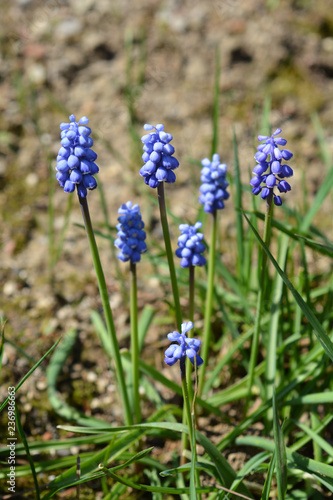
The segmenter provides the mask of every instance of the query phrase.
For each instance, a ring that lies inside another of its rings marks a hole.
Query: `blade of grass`
[[[23,444],[25,450],[26,456],[28,460],[34,482],[36,494],[36,500],[40,500],[40,494],[37,476],[36,472],[35,465],[30,452],[28,443],[25,436],[20,417],[17,407],[17,405],[15,405],[15,417],[17,429],[17,431],[20,437]]]
[[[279,499],[284,500],[287,488],[287,463],[285,447],[284,438],[282,430],[279,421],[277,407],[275,387],[273,387],[273,432],[275,444],[276,460],[276,470],[277,480]]]
[[[332,189],[333,185],[333,166],[331,166],[326,177],[323,181],[309,210],[305,215],[302,221],[300,228],[300,232],[306,232],[310,226],[311,222],[318,211],[321,207],[326,197]]]
[[[276,455],[275,451],[274,451],[271,457],[267,474],[265,481],[264,486],[260,500],[269,500],[270,496],[272,482],[276,461]]]
[[[292,451],[288,448],[286,448],[286,455],[289,467],[301,470],[316,477],[333,492],[333,467],[327,464],[321,463],[309,458],[303,456],[298,453]],[[274,451],[275,447],[275,443],[265,438],[249,436],[235,439],[236,444],[242,446],[252,446],[267,450],[268,451]]]
[[[241,282],[244,283],[245,279],[244,270],[245,272],[244,263],[244,233],[242,211],[242,186],[240,174],[237,139],[235,129],[233,126],[233,137],[234,159],[234,177],[235,193],[234,197],[235,203],[236,229],[237,251],[237,275],[241,278]]]
[[[30,370],[28,372],[21,380],[17,385],[15,389],[15,394],[19,389],[29,377],[44,360],[57,346],[60,341],[62,337],[60,337],[56,342]],[[9,400],[9,395],[2,404],[0,408],[0,412],[4,409],[7,404]]]
[[[280,267],[259,235],[249,220],[246,215],[244,215],[248,223],[252,229],[257,239],[265,252],[282,278],[285,284],[291,292],[297,304],[301,309],[303,313],[306,317],[314,329],[315,334],[322,345],[326,353],[331,359],[333,362],[333,344],[316,317],[312,311],[304,301],[300,295],[294,287],[284,272]]]
[[[279,321],[281,310],[281,302],[283,287],[283,281],[277,273],[274,282],[274,289],[272,297],[271,318],[269,323],[267,352],[266,357],[265,385],[266,389],[266,400],[272,399],[273,395],[276,375],[277,363],[277,347],[279,327]],[[286,235],[282,234],[279,240],[279,265],[284,268],[287,260],[288,244],[289,239]],[[268,431],[268,426],[273,422],[273,411],[269,410],[267,413],[266,422],[266,431]]]

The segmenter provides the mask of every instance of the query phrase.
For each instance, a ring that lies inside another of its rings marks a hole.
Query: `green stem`
[[[259,339],[262,313],[263,307],[265,287],[265,280],[267,264],[267,256],[266,252],[262,252],[262,259],[261,266],[259,287],[257,299],[257,307],[254,332],[253,336],[249,368],[248,389],[244,412],[246,417],[249,405],[253,386],[255,369],[257,362],[259,346]],[[273,199],[272,191],[266,202],[266,211],[264,229],[264,242],[268,248],[270,244],[272,211],[273,205],[272,203]]]
[[[194,307],[195,277],[195,266],[190,266],[189,269],[189,320],[193,322],[194,322]]]
[[[190,266],[189,269],[189,318],[193,324],[194,318],[194,307],[195,273],[195,266]],[[193,389],[191,381],[191,369],[192,365],[188,358],[186,360],[186,378],[188,381],[188,389],[190,404],[192,404],[193,398]],[[188,440],[187,436],[184,432],[182,435],[182,451],[186,450],[188,446]],[[183,408],[183,424],[187,425],[187,414],[185,406]],[[181,461],[181,465],[185,464],[186,460],[184,454],[182,454]],[[192,335],[193,331],[191,329],[187,334],[189,339]]]
[[[196,463],[197,461],[196,443],[195,432],[195,427],[193,427],[193,423],[191,411],[191,405],[188,390],[186,375],[186,364],[185,362],[186,358],[180,358],[180,366],[182,386],[184,404],[184,408],[186,413],[186,418],[189,431],[189,437],[192,454],[192,462]],[[197,486],[200,487],[200,482],[199,473],[200,472],[196,471],[196,478]]]
[[[139,391],[139,353],[138,330],[138,320],[137,297],[137,283],[136,264],[131,262],[130,265],[131,281],[130,304],[131,341],[131,351],[133,387],[133,400],[135,420],[137,424],[141,422],[141,415]]]
[[[171,281],[174,300],[175,309],[177,325],[179,332],[181,331],[182,317],[181,311],[179,294],[174,263],[173,254],[171,245],[169,229],[168,225],[166,209],[164,191],[164,183],[160,182],[157,188],[159,205],[161,221],[167,256]]]
[[[121,292],[124,303],[128,305],[128,295],[127,290],[125,285],[125,281],[120,267],[119,261],[116,257],[116,252],[114,244],[114,238],[112,237],[111,228],[105,196],[102,184],[100,178],[98,184],[98,189],[100,196],[102,209],[104,217],[107,232],[110,244],[111,256],[114,262],[117,281],[120,285]]]
[[[129,402],[125,381],[125,378],[120,353],[118,341],[116,335],[114,323],[107,289],[104,275],[100,260],[92,226],[87,202],[86,197],[82,197],[78,196],[82,214],[88,238],[91,253],[94,265],[104,312],[107,330],[110,336],[111,346],[115,363],[120,393],[125,414],[125,421],[127,425],[133,424],[132,411],[131,413]]]
[[[217,213],[216,211],[212,213],[212,222],[209,253],[208,272],[208,278],[206,295],[205,316],[204,329],[202,345],[202,354],[203,364],[199,375],[198,396],[200,397],[202,393],[206,368],[207,366],[210,343],[212,311],[213,307],[214,283],[214,278],[216,254],[217,224]]]

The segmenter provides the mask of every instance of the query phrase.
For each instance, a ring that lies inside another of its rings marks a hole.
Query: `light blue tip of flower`
[[[118,211],[119,216],[118,219],[119,223],[117,226],[118,231],[117,238],[114,243],[115,245],[120,251],[118,255],[119,260],[125,262],[129,261],[136,264],[141,260],[141,254],[147,251],[146,242],[145,244],[146,235],[138,203],[134,205],[131,201],[122,204]]]
[[[199,339],[189,338],[186,337],[186,333],[193,328],[193,322],[188,322],[181,325],[181,329],[182,333],[180,334],[176,331],[168,334],[167,336],[170,341],[178,342],[179,345],[173,344],[168,347],[165,352],[165,363],[171,366],[175,364],[178,361],[183,358],[188,357],[193,365],[196,363],[197,367],[204,363],[202,359],[198,354],[201,345],[201,341]]]
[[[82,117],[77,123],[75,120],[75,115],[70,115],[69,119],[70,123],[60,123],[61,135],[61,147],[58,152],[56,169],[57,173],[56,177],[61,187],[67,192],[73,192],[76,186],[79,197],[87,197],[87,190],[94,190],[97,186],[97,182],[93,176],[97,174],[99,170],[98,166],[94,162],[98,155],[92,150],[93,140],[89,137],[91,130],[87,125],[89,120],[86,116]]]

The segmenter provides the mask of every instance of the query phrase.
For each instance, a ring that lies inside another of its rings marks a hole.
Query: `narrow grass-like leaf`
[[[235,188],[235,206],[236,228],[237,250],[237,268],[238,274],[242,279],[242,283],[245,278],[244,271],[244,233],[242,211],[242,186],[240,174],[237,139],[235,129],[233,126],[233,138],[234,160],[234,177],[233,177]]]
[[[17,428],[18,433],[21,439],[26,453],[26,457],[29,463],[35,487],[36,496],[36,500],[40,500],[40,493],[38,481],[34,463],[33,459],[32,459],[28,444],[21,422],[17,407],[17,405],[15,405],[15,416]]]
[[[330,256],[332,255],[333,245],[325,238],[324,238],[325,244],[311,238],[306,237],[298,234],[301,228],[287,224],[276,219],[272,219],[272,227],[273,227],[286,234],[295,240],[304,239],[308,247],[313,249],[324,255]],[[264,220],[265,215],[261,212],[256,210],[252,211],[243,211],[244,214],[254,215],[261,220]],[[311,231],[314,233],[315,228],[311,225]],[[317,234],[317,236],[323,237],[322,235]],[[289,214],[294,216],[296,214]],[[316,233],[319,231],[315,231]]]
[[[246,462],[238,473],[236,478],[230,486],[230,490],[236,490],[238,486],[248,474],[252,474],[256,472],[258,467],[265,461],[268,459],[270,454],[267,452],[260,452],[260,453],[252,457]]]
[[[287,486],[287,463],[285,447],[284,438],[282,430],[279,421],[276,398],[275,388],[274,386],[273,393],[273,431],[275,444],[276,460],[276,470],[278,490],[280,500],[284,500],[286,492]]]
[[[326,440],[319,436],[317,432],[306,425],[305,424],[295,420],[295,424],[300,428],[307,434],[308,434],[313,441],[323,450],[330,456],[333,458],[333,446]]]
[[[104,432],[116,433],[133,430],[135,434],[141,430],[143,431],[151,429],[164,429],[181,433],[186,432],[188,435],[188,426],[183,424],[171,422],[158,422],[154,421],[130,426],[123,426],[115,428],[110,426],[106,426],[100,429],[94,428],[84,428],[69,426],[61,426],[59,427],[70,432],[89,432],[93,433]],[[236,473],[226,459],[211,442],[208,438],[198,431],[196,431],[196,438],[198,443],[202,445],[209,456],[214,463],[218,471],[221,484],[226,486],[230,486],[236,477]],[[246,487],[241,484],[239,490],[241,492],[245,494],[249,494]],[[120,439],[124,439],[128,445],[128,435]]]
[[[56,347],[60,341],[62,337],[60,337],[56,342],[42,357],[28,372],[21,380],[18,384],[15,389],[15,394],[23,384],[36,369],[43,361]],[[7,397],[0,407],[0,413],[7,404],[9,400],[9,397]]]
[[[220,481],[222,485],[229,488],[233,482],[236,478],[236,474],[234,470],[224,456],[218,450],[215,446],[208,438],[198,431],[196,431],[196,436],[197,440],[204,448],[206,452],[215,465],[219,474]],[[242,494],[246,495],[252,498],[250,493],[244,484],[240,483],[238,488],[238,492]]]
[[[271,458],[268,469],[267,474],[261,496],[260,500],[269,500],[270,496],[272,481],[273,478],[276,461],[276,452],[274,451],[271,457]]]
[[[141,352],[144,344],[145,337],[156,313],[155,309],[151,306],[149,305],[145,305],[141,313],[138,326],[139,349],[139,352]]]
[[[280,267],[274,258],[256,230],[246,215],[244,215],[255,235],[260,244],[267,255],[282,278],[285,284],[291,292],[294,297],[296,302],[303,312],[314,329],[315,334],[322,345],[326,353],[331,359],[333,362],[333,344],[320,323],[312,311],[309,307],[304,301],[300,295],[294,287],[284,272]]]
[[[275,383],[277,364],[277,348],[279,325],[279,321],[281,310],[281,300],[283,288],[283,281],[277,273],[274,280],[274,286],[272,298],[271,312],[271,316],[269,324],[268,336],[267,337],[268,341],[266,359],[265,381],[266,393],[266,400],[272,399],[274,390],[273,389]],[[281,268],[285,267],[287,255],[289,238],[286,235],[282,234],[279,240],[279,256],[278,261]],[[271,423],[273,419],[273,413],[268,410],[267,417],[268,423]]]
[[[295,468],[307,473],[315,476],[333,492],[333,467],[327,464],[321,463],[309,458],[303,456],[286,448],[286,455],[288,462],[288,467]],[[253,446],[268,450],[273,452],[275,448],[275,443],[265,438],[250,436],[246,437],[236,439],[236,444],[243,446]]]
[[[308,405],[315,404],[313,405],[325,404],[325,403],[329,404],[333,403],[333,391],[327,391],[323,392],[311,394],[307,394],[280,403],[285,406],[294,405]]]
[[[312,123],[316,132],[318,143],[320,148],[320,152],[322,160],[328,168],[330,167],[331,163],[331,157],[330,150],[328,146],[328,142],[325,140],[324,131],[317,113],[313,113],[311,117]]]
[[[183,488],[161,487],[142,484],[136,483],[134,482],[119,476],[113,473],[112,471],[101,465],[100,468],[103,472],[107,474],[113,479],[131,488],[141,491],[160,493],[175,495],[179,495],[184,493],[188,493],[188,487]],[[213,491],[217,491],[217,488],[213,487],[207,487],[205,488],[198,488],[197,491],[199,493],[208,493]]]
[[[314,217],[318,211],[321,207],[326,197],[329,193],[333,186],[333,166],[331,166],[326,177],[323,181],[309,210],[305,215],[301,222],[300,229],[301,232],[306,232],[308,229]]]
[[[83,479],[97,470],[98,470],[99,463],[117,459],[121,454],[123,452],[133,445],[145,434],[146,430],[152,427],[151,423],[149,422],[144,425],[128,426],[119,428],[109,427],[106,426],[106,432],[120,432],[129,431],[126,435],[122,436],[114,442],[112,449],[108,449],[108,458],[105,457],[105,453],[109,446],[109,445],[96,453],[89,459],[81,463],[81,475]],[[76,476],[76,466],[69,469],[56,478],[50,483],[49,488],[58,490],[67,487],[75,482]],[[170,407],[163,408],[152,415],[151,420],[153,421],[163,419],[170,411]],[[163,428],[160,422],[154,422],[153,427],[156,428]],[[98,428],[91,428],[91,431],[98,431]],[[67,429],[67,426],[62,427]],[[48,498],[52,498],[49,496],[44,499]]]

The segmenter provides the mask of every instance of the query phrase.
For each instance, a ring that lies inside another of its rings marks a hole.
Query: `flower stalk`
[[[125,415],[125,419],[126,425],[132,425],[133,423],[132,413],[130,408],[125,379],[120,353],[118,341],[116,335],[112,312],[110,305],[108,293],[103,270],[101,264],[92,226],[86,197],[78,196],[83,219],[87,234],[91,253],[96,274],[104,312],[107,330],[110,337],[110,342],[113,356],[116,368],[116,372],[118,380],[119,389]]]
[[[138,330],[138,319],[137,296],[137,284],[136,263],[130,262],[131,285],[130,300],[130,312],[131,334],[131,352],[133,387],[133,401],[135,420],[136,424],[141,423],[141,413],[139,389],[139,353]]]
[[[203,366],[199,374],[198,393],[199,398],[202,393],[206,368],[208,360],[209,350],[211,335],[211,322],[213,306],[214,286],[214,277],[215,269],[216,251],[217,229],[217,211],[213,211],[211,219],[211,229],[210,242],[208,266],[208,276],[206,296],[205,313],[203,340],[203,352],[202,350]]]
[[[157,188],[161,222],[163,233],[167,257],[174,300],[177,327],[181,329],[182,320],[182,316],[180,304],[180,300],[175,268],[171,244],[170,235],[167,217],[165,200],[164,189],[164,183],[160,182]]]

